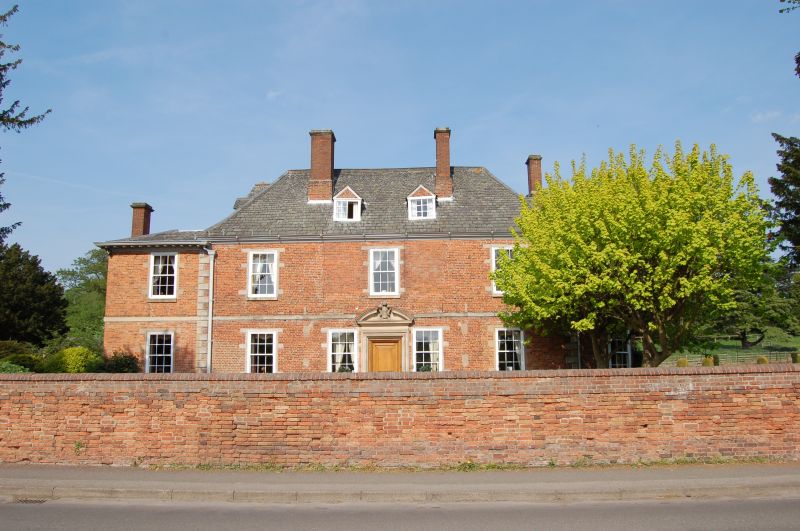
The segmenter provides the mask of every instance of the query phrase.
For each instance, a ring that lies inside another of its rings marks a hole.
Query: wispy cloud
[[[107,195],[111,195],[124,197],[128,197],[132,194],[123,191],[107,189],[85,184],[72,182],[20,172],[14,171],[7,171],[6,174],[49,184],[54,184],[71,188],[85,190]]]
[[[265,94],[266,98],[271,101],[275,100],[284,94],[283,93],[283,92],[279,90],[268,90]]]
[[[144,65],[161,64],[174,66],[175,61],[192,57],[200,53],[204,49],[212,45],[212,36],[205,36],[204,40],[197,39],[178,43],[162,44],[152,44],[110,47],[80,54],[66,59],[66,63],[70,64],[93,65],[111,64],[134,65]]]
[[[90,65],[109,62],[134,63],[142,61],[144,57],[149,56],[145,47],[117,47],[115,48],[109,48],[92,52],[81,54],[70,59],[72,62]]]
[[[761,112],[757,112],[751,115],[751,121],[755,123],[762,123],[770,121],[779,117],[783,114],[778,111],[765,111]]]

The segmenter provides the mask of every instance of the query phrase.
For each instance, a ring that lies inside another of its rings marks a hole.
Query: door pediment
[[[383,327],[390,326],[411,326],[413,323],[413,317],[406,313],[396,308],[391,307],[385,302],[375,308],[370,310],[359,316],[356,320],[357,325],[362,326],[379,326]]]

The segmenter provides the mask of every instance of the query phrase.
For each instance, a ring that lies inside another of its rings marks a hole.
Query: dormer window
[[[408,205],[408,220],[436,219],[436,203],[435,196],[428,190],[424,186],[420,185],[407,199]]]
[[[337,194],[334,198],[334,206],[333,219],[336,221],[361,221],[361,213],[362,199],[348,186]]]
[[[360,200],[335,200],[335,208],[334,219],[338,221],[360,221]]]

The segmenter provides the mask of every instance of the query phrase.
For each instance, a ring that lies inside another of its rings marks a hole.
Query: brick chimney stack
[[[150,226],[151,214],[154,210],[149,204],[140,202],[131,204],[131,208],[133,209],[132,218],[131,238],[150,234]]]
[[[308,189],[308,201],[332,201],[334,166],[334,144],[336,140],[332,130],[313,130],[309,132],[311,139],[311,165]]]
[[[440,199],[453,198],[453,183],[451,174],[450,155],[450,128],[436,128],[434,132],[434,136],[436,144],[436,162],[435,185],[435,195]]]
[[[526,162],[528,173],[529,197],[533,195],[536,191],[542,187],[542,178],[541,161],[542,157],[540,155],[530,154]]]

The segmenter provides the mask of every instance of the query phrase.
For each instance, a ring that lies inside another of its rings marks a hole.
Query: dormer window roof
[[[436,219],[436,200],[435,195],[422,185],[420,185],[407,197],[408,209],[408,219],[413,220]]]
[[[333,197],[333,219],[336,221],[360,221],[361,217],[362,199],[348,186]]]

